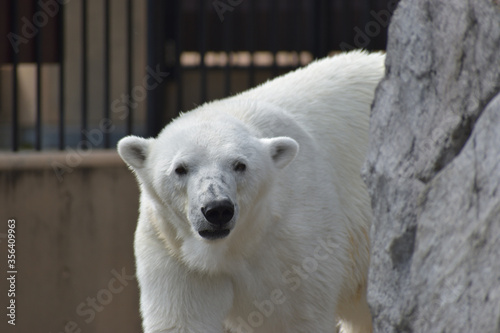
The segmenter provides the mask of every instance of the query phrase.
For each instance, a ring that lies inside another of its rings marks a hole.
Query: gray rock
[[[386,66],[387,72],[377,91],[371,117],[371,144],[363,172],[372,200],[374,218],[371,232],[372,244],[368,297],[373,314],[375,332],[500,332],[500,50],[500,2],[496,0],[435,0],[409,1],[402,0],[394,14],[389,30]]]

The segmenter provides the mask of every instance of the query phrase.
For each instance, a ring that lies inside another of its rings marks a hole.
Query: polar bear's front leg
[[[197,332],[214,333],[223,333],[223,322],[233,302],[233,290],[231,281],[225,276],[211,276],[190,270],[184,265],[163,252],[154,252],[151,247],[142,252],[137,253],[137,274],[141,292],[140,299],[144,333],[193,333]]]

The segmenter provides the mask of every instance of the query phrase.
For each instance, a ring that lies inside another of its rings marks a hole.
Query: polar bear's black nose
[[[234,206],[230,200],[224,199],[226,200],[219,200],[210,202],[206,206],[201,208],[201,210],[207,221],[214,225],[221,226],[229,222],[233,218],[234,212]]]

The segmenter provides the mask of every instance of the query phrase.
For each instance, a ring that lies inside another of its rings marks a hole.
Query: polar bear
[[[384,54],[353,51],[320,60],[233,97],[205,104],[180,116],[164,128],[157,138],[124,137],[118,144],[118,152],[136,175],[141,190],[139,219],[135,237],[135,251],[143,325],[145,333],[174,332],[293,332],[336,332],[338,324],[343,332],[371,332],[371,317],[365,296],[369,258],[369,233],[371,214],[367,191],[360,177],[360,170],[368,144],[369,113],[375,89],[384,72]]]

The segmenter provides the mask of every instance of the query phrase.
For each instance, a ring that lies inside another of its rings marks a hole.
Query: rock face
[[[362,174],[371,194],[374,217],[371,233],[372,247],[368,296],[373,315],[374,332],[500,332],[500,0],[402,0],[394,14],[389,30],[385,78],[378,87],[371,116],[371,144]]]

